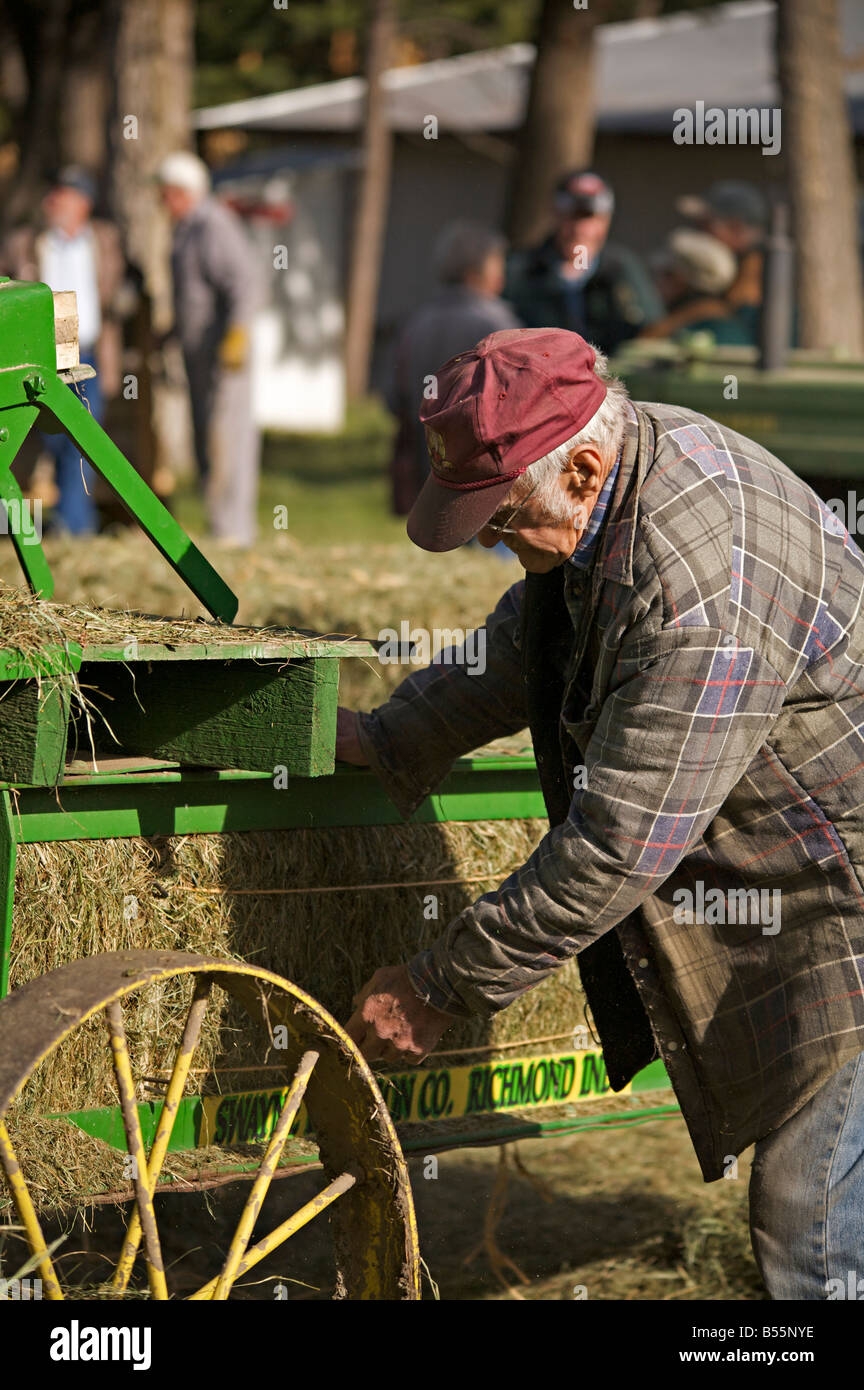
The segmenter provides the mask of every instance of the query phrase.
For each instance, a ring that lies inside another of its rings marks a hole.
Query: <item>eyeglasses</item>
[[[503,524],[496,524],[491,521],[487,522],[484,529],[491,531],[496,535],[509,534],[515,533],[511,526],[512,522],[524,507],[539,485],[539,478],[534,483],[529,491],[510,514],[506,518]]]

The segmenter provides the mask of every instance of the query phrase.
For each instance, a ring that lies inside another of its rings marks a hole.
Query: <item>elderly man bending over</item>
[[[370,1061],[420,1062],[455,1017],[494,1014],[576,954],[614,1090],[659,1055],[667,1066],[706,1182],[721,1177],[732,1156],[756,1144],[750,1191],[751,1234],[757,1263],[772,1298],[826,1298],[830,1280],[864,1267],[864,668],[863,556],[839,521],[788,467],[752,441],[704,416],[672,405],[633,403],[584,339],[568,331],[539,329],[494,333],[440,369],[438,398],[423,407],[433,471],[407,522],[413,541],[431,552],[454,549],[472,536],[491,546],[503,535],[527,572],[488,618],[485,673],[448,663],[412,674],[385,704],[369,714],[341,713],[340,757],[372,766],[405,816],[443,779],[455,756],[529,725],[552,829],[523,866],[455,918],[430,949],[377,972],[359,996],[348,1030]]]

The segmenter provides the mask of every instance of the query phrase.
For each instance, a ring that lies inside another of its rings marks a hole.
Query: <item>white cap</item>
[[[167,156],[160,165],[156,177],[161,184],[180,188],[192,193],[204,196],[209,192],[211,183],[209,170],[204,162],[195,155],[188,152],[178,151]]]
[[[673,231],[668,238],[667,244],[670,262],[694,292],[712,295],[723,295],[729,288],[737,276],[738,263],[731,249],[711,234],[688,228],[680,228]]]

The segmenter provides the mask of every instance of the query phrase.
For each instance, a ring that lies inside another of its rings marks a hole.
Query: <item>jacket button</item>
[[[642,957],[638,962],[639,968],[647,968],[649,964],[648,958]]]
[[[668,1051],[673,1052],[677,1050],[677,1043],[674,1041],[669,1041],[667,1044]]]

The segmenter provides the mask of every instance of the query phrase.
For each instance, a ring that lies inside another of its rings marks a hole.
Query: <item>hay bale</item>
[[[188,950],[246,959],[294,980],[343,1022],[350,1015],[353,996],[379,964],[401,961],[431,942],[450,918],[525,860],[544,833],[542,821],[458,824],[238,833],[21,846],[18,854],[11,976],[12,989],[66,962],[101,951],[132,948]],[[447,1050],[564,1034],[582,1019],[582,1001],[571,964],[491,1021],[465,1020],[445,1035]],[[102,1105],[113,1095],[113,1081],[100,1027],[91,1024],[81,1039],[73,1075],[59,1074],[45,1063],[37,1097],[44,1111]],[[183,1019],[186,985],[148,991],[146,1007],[131,1011],[127,1025],[137,1061],[147,1075],[166,1067]],[[243,1044],[221,1037],[218,1011],[212,1009],[201,1045],[205,1061],[240,1064]],[[267,890],[417,882],[423,886],[289,894]],[[427,917],[423,903],[431,893],[438,897],[438,919]]]
[[[11,988],[70,961],[102,951],[130,948],[188,950],[245,959],[281,974],[310,992],[341,1022],[350,1015],[352,997],[378,965],[400,961],[432,941],[451,917],[523,862],[544,833],[543,821],[499,822],[199,835],[24,845],[17,856]],[[94,1018],[40,1066],[9,1117],[20,1155],[42,1206],[121,1187],[120,1155],[62,1122],[45,1124],[46,1114],[117,1104],[104,1021]],[[447,1051],[525,1041],[528,1052],[562,1049],[567,1041],[538,1044],[527,1040],[568,1034],[584,1018],[575,961],[494,1019],[461,1021],[441,1041]],[[233,1001],[217,990],[208,1013],[196,1062],[202,1091],[248,1089],[268,1084],[268,1076],[231,1069],[261,1065],[262,1045]],[[192,991],[189,980],[177,980],[132,996],[124,1008],[136,1077],[167,1075]],[[456,884],[289,895],[261,890],[456,878]],[[200,1153],[170,1155],[165,1175],[181,1176],[215,1157]],[[424,916],[425,895],[439,896],[438,920]],[[140,1099],[157,1100],[161,1090],[142,1085]],[[483,874],[487,882],[465,883]]]

